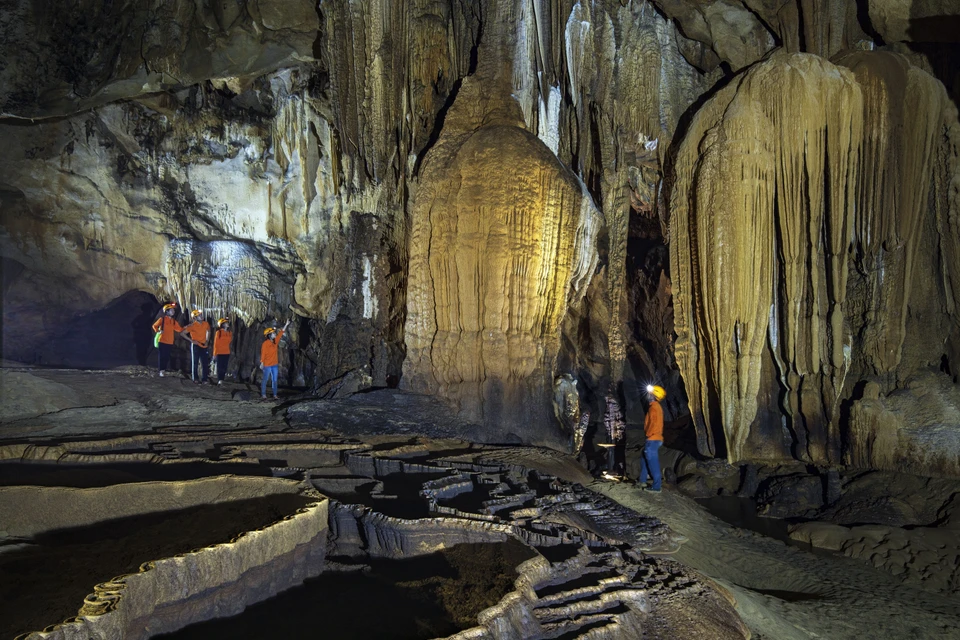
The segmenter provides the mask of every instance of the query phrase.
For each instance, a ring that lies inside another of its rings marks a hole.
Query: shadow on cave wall
[[[115,299],[103,309],[76,317],[57,333],[33,348],[30,353],[22,353],[13,345],[6,345],[5,356],[31,364],[83,368],[111,368],[128,365],[152,363],[151,356],[155,356],[152,325],[161,306],[153,295],[139,291],[130,291]]]

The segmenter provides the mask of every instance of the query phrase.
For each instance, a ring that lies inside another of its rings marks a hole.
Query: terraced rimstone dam
[[[7,528],[0,568],[4,576],[4,633],[23,638],[146,638],[179,631],[174,637],[235,637],[235,629],[301,631],[318,609],[309,603],[354,585],[359,602],[331,609],[330,637],[363,637],[363,626],[349,621],[384,597],[377,623],[393,629],[397,637],[514,638],[599,637],[674,637],[697,633],[718,638],[749,637],[723,588],[660,555],[675,552],[684,539],[656,519],[646,518],[576,484],[510,461],[511,448],[477,449],[466,443],[384,438],[372,443],[322,438],[309,434],[192,433],[176,436],[147,436],[49,446],[29,445],[3,447],[0,511]],[[228,453],[215,460],[183,456],[199,447]],[[32,518],[32,507],[41,509],[47,519]],[[12,483],[18,477],[30,478],[30,486]],[[391,624],[390,610],[401,619]]]

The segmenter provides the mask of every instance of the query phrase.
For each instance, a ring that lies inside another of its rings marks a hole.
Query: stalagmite
[[[583,285],[595,268],[596,209],[582,206],[583,196],[578,183],[537,137],[526,131],[516,102],[491,100],[486,107],[480,82],[468,78],[446,119],[445,129],[424,165],[422,181],[413,207],[406,330],[407,359],[404,364],[403,385],[413,390],[434,392],[457,403],[461,416],[503,430],[548,411],[552,393],[553,363],[558,347],[560,322],[570,300],[584,293]]]

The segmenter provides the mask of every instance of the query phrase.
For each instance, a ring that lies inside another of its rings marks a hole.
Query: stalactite
[[[217,241],[203,242],[187,240],[174,240],[169,243],[164,270],[165,286],[158,293],[163,298],[168,297],[179,301],[184,309],[201,309],[208,317],[237,316],[247,321],[263,319],[270,315],[287,315],[289,306],[292,302],[289,285],[283,282],[251,245],[234,241]]]
[[[842,364],[843,333],[836,330],[845,295],[846,243],[853,203],[843,186],[856,177],[856,161],[860,135],[860,92],[852,76],[813,56],[779,54],[748,72],[740,82],[719,92],[696,117],[678,155],[676,185],[671,204],[671,258],[674,269],[678,361],[685,376],[701,449],[713,454],[717,449],[712,435],[721,427],[725,433],[728,459],[738,460],[753,454],[747,442],[757,413],[762,353],[769,339],[777,350],[781,381],[794,420],[806,411],[819,418],[822,407],[810,408],[803,392],[810,387],[805,377],[836,374],[834,368]],[[774,280],[773,264],[778,264],[779,278]],[[827,452],[817,451],[815,457],[822,460]],[[773,304],[783,310],[779,314],[771,311]]]
[[[921,247],[939,246],[946,272],[942,290],[947,313],[952,315],[956,206],[946,186],[955,167],[955,116],[942,85],[902,56],[887,52],[858,52],[841,56],[836,67],[815,56],[777,53],[716,94],[696,115],[678,154],[671,206],[671,249],[678,339],[675,352],[687,386],[700,449],[711,454],[722,450],[714,435],[723,432],[729,460],[781,456],[788,444],[797,458],[828,465],[841,460],[840,407],[860,378],[900,381],[939,356],[939,342],[908,336],[908,317],[941,314],[937,288],[923,287],[927,300],[914,294],[923,275],[916,271]],[[780,407],[758,407],[758,398],[773,395],[761,376],[765,360],[777,366]],[[784,414],[794,440],[779,446],[772,437],[780,426],[759,424],[760,415]],[[869,420],[859,420],[861,437],[871,437]],[[914,346],[908,362],[903,354],[908,337]]]
[[[948,98],[942,85],[930,75],[914,66],[904,57],[888,52],[867,52],[844,55],[837,62],[852,69],[864,92],[863,120],[870,125],[863,128],[863,170],[857,183],[858,208],[854,230],[857,268],[866,275],[871,295],[866,309],[864,355],[877,373],[893,372],[900,364],[905,336],[905,325],[922,225],[929,212],[931,181],[942,137]]]

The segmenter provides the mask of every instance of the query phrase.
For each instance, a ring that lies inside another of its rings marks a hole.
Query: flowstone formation
[[[837,57],[836,65],[813,55],[776,53],[719,92],[696,114],[677,156],[677,178],[671,201],[671,253],[677,333],[676,355],[687,387],[700,450],[731,460],[795,457],[822,465],[842,462],[844,409],[865,378],[892,390],[902,381],[940,363],[955,325],[952,257],[957,252],[953,220],[944,213],[955,207],[949,185],[959,165],[951,137],[957,129],[956,112],[940,82],[902,56],[887,52],[859,52]],[[954,472],[948,452],[945,464],[924,466],[925,472]],[[882,447],[874,457],[858,455],[857,464],[881,465]]]
[[[66,366],[117,366],[133,359],[133,348],[99,360],[88,354],[97,334],[131,335],[123,316],[151,303],[139,293],[236,320],[238,342],[229,374],[245,379],[255,374],[259,329],[295,313],[280,378],[330,397],[405,382],[447,400],[472,421],[491,426],[490,440],[507,435],[565,446],[570,434],[547,424],[555,375],[575,375],[587,405],[601,406],[594,389],[624,375],[637,380],[671,369],[668,326],[649,350],[635,341],[626,264],[631,210],[655,220],[663,155],[685,110],[715,80],[684,59],[699,48],[650,3],[487,2],[438,5],[411,1],[388,7],[379,2],[226,4],[200,8],[181,2],[155,7],[79,5],[67,12],[35,10],[24,0],[4,19],[4,78],[0,126],[8,151],[0,160],[5,319],[4,358]],[[464,264],[439,297],[439,313],[427,307],[426,266],[426,212],[464,225],[443,241]],[[440,165],[464,145],[459,162],[473,173],[473,185],[455,193],[457,176]],[[662,295],[650,298],[651,314],[662,318],[670,301]],[[446,336],[429,336],[430,323],[451,327]],[[91,339],[77,340],[77,324],[90,324]],[[538,416],[536,433],[517,408]],[[482,281],[473,282],[469,261],[476,259]],[[488,161],[478,164],[469,156],[482,148]],[[146,363],[147,345],[135,357]]]

